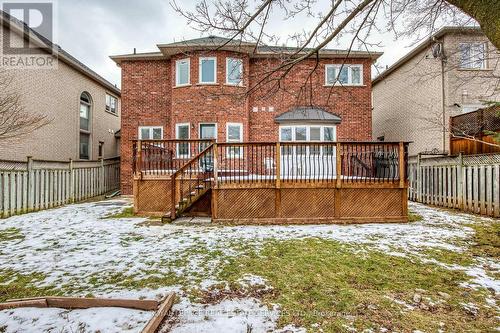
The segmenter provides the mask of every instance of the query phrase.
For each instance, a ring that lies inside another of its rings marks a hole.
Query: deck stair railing
[[[196,156],[210,144],[212,143],[212,140],[184,140],[171,139],[167,140],[134,140],[132,153],[133,163],[132,167],[134,175],[143,176],[169,176],[178,170]]]
[[[205,144],[205,148],[194,157],[172,174],[171,178],[172,190],[172,198],[170,216],[172,220],[182,213],[186,209],[208,191],[212,188],[212,183],[214,179],[214,172],[216,160],[214,150],[214,143]]]

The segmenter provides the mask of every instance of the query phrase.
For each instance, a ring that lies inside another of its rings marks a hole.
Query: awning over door
[[[312,107],[297,107],[276,117],[275,116],[275,121],[279,123],[293,122],[310,123],[335,124],[341,124],[341,118],[337,115],[328,112],[320,108]]]

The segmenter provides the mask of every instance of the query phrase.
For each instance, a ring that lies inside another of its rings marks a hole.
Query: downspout
[[[446,56],[444,52],[444,39],[441,43],[441,52],[440,56],[441,64],[441,88],[442,110],[442,125],[443,123],[442,130],[442,152],[444,153],[446,150],[446,134],[447,136],[446,129],[447,129],[446,122],[446,105],[445,101],[446,97],[445,84],[445,74]]]

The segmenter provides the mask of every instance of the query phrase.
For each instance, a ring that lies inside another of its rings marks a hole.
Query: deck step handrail
[[[171,208],[170,215],[172,220],[176,218],[178,214],[189,207],[189,205],[195,202],[212,187],[212,181],[214,177],[214,142],[211,142],[208,146],[191,159],[171,175]]]

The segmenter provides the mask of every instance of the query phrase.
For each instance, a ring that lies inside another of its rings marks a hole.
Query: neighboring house
[[[500,69],[499,65],[500,54],[478,27],[443,27],[428,40],[421,44],[373,80],[373,136],[379,140],[391,141],[398,140],[411,141],[410,155],[425,152],[433,152],[445,153],[449,152],[449,117],[479,109],[483,106],[482,101],[500,100]]]
[[[215,139],[219,142],[304,141],[358,141],[372,140],[371,65],[382,53],[333,50],[320,50],[317,61],[311,58],[305,60],[293,68],[282,84],[283,90],[272,92],[252,89],[268,69],[279,64],[280,55],[299,51],[295,48],[281,47],[257,47],[252,43],[242,43],[218,37],[208,37],[174,43],[158,45],[159,52],[113,56],[112,59],[122,68],[122,90],[123,94],[121,139],[122,173],[122,192],[130,195],[132,190],[132,139]],[[340,83],[334,83],[341,67],[339,78]],[[308,97],[302,100],[296,98],[301,95]],[[311,81],[307,80],[311,73]]]
[[[0,142],[0,159],[23,161],[30,155],[35,159],[65,161],[69,159],[78,160],[94,160],[119,156],[119,138],[115,137],[120,128],[120,90],[56,45],[57,69],[47,69],[5,68],[5,75],[12,79],[12,88],[20,97],[21,104],[28,113],[45,115],[50,123],[31,133],[15,139]],[[50,48],[54,46],[51,42],[25,26],[22,22],[18,21],[4,13],[0,12],[0,41],[2,45],[9,33],[12,43],[23,43],[23,37]],[[23,28],[28,33],[23,35]]]

